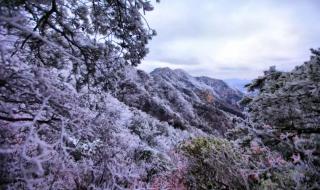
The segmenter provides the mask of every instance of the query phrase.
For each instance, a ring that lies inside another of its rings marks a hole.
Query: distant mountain
[[[230,87],[227,83],[222,80],[218,79],[213,79],[208,77],[204,77],[204,76],[202,77],[196,77],[196,79],[200,82],[204,83],[209,86],[215,91],[217,95],[229,104],[234,105],[236,105],[243,95],[243,93],[237,89],[232,88],[232,86]]]
[[[126,76],[130,76],[123,80],[119,85],[118,90],[115,96],[121,101],[128,105],[139,109],[162,121],[166,121],[175,127],[183,129],[195,127],[211,134],[217,133],[223,135],[226,130],[234,126],[228,116],[232,115],[242,117],[241,109],[237,103],[243,96],[241,92],[230,88],[224,81],[205,77],[193,77],[181,69],[173,70],[169,68],[157,68],[149,74],[142,71],[136,70],[130,70]]]
[[[240,91],[243,93],[247,93],[247,91],[245,87],[244,86],[252,81],[248,79],[225,79],[224,81],[231,87]]]

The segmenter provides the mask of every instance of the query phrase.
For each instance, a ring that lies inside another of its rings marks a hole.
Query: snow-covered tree
[[[274,153],[278,151],[282,163],[280,168],[276,167],[278,175],[287,176],[281,183],[283,184],[287,181],[286,185],[296,189],[318,189],[320,185],[319,180],[320,156],[319,158],[320,144],[320,61],[320,49],[318,50],[312,50],[312,55],[310,61],[306,62],[302,65],[297,67],[290,72],[285,72],[277,71],[273,66],[267,71],[265,71],[264,76],[257,78],[247,85],[249,91],[255,91],[256,96],[250,97],[246,97],[242,100],[242,104],[246,105],[248,114],[250,119],[250,126],[239,128],[240,131],[246,129],[250,135],[241,140],[236,140],[242,143],[247,142],[254,151]],[[282,185],[276,182],[270,177],[267,179],[275,185]]]
[[[319,50],[312,50],[313,54],[310,61],[305,63],[301,66],[297,66],[292,72],[280,72],[271,67],[269,71],[265,71],[265,75],[255,80],[247,86],[250,91],[258,90],[258,95],[252,98],[247,97],[242,102],[248,106],[248,111],[253,120],[276,127],[282,131],[289,131],[300,133],[320,133],[319,125],[320,121],[320,55]]]
[[[154,10],[149,0],[55,0],[47,0],[43,1],[37,0],[28,1],[24,0],[5,0],[0,2],[0,28],[2,37],[14,44],[14,48],[9,52],[13,55],[20,51],[26,51],[28,62],[40,66],[52,67],[60,69],[65,69],[72,73],[78,88],[87,84],[94,85],[100,83],[104,83],[105,76],[108,76],[110,69],[117,70],[127,63],[136,66],[148,52],[146,46],[149,40],[155,35],[155,31],[150,28],[144,17],[145,12]]]

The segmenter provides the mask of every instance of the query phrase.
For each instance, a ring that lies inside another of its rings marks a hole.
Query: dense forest
[[[144,18],[157,2],[144,0],[44,0],[1,0],[0,8],[0,189],[160,189],[308,189],[320,189],[320,49],[312,49],[310,60],[288,72],[279,71],[273,66],[245,87],[252,93],[245,94],[228,86],[224,81],[207,77],[193,77],[181,69],[159,68],[150,73],[136,69],[148,52],[147,44],[156,34]]]

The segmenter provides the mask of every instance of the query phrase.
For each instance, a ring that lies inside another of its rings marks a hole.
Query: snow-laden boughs
[[[148,52],[146,46],[149,40],[155,35],[155,31],[150,28],[144,17],[145,12],[154,10],[149,0],[86,0],[82,1],[74,0],[57,0],[37,1],[15,0],[5,0],[0,2],[0,16],[1,36],[8,38],[14,37],[14,48],[11,53],[13,54],[24,49],[29,51],[28,62],[37,65],[59,68],[68,68],[76,79],[78,87],[88,84],[92,84],[103,83],[104,78],[108,73],[108,69],[116,67],[114,63],[129,64],[136,66]]]

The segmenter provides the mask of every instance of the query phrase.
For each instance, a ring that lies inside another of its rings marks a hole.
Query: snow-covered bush
[[[186,175],[186,183],[189,188],[194,189],[245,189],[250,187],[247,183],[247,178],[241,170],[249,167],[249,161],[244,158],[239,151],[234,147],[232,143],[227,140],[219,138],[202,137],[198,137],[190,140],[184,141],[180,146],[181,151],[189,158],[188,163]]]

